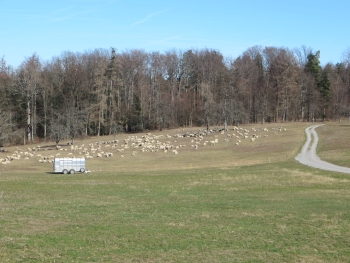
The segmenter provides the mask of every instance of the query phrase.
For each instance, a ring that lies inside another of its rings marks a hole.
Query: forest
[[[224,57],[218,50],[210,49],[188,50],[184,51],[172,50],[162,52],[147,52],[137,49],[118,52],[114,49],[98,49],[77,53],[67,51],[44,63],[36,53],[26,58],[17,69],[8,65],[2,56],[0,67],[0,146],[10,145],[29,144],[39,141],[53,141],[58,144],[61,140],[68,139],[74,140],[85,136],[99,136],[115,134],[122,132],[134,132],[158,130],[181,127],[192,127],[218,125],[223,127],[245,123],[255,123],[297,121],[323,121],[350,117],[350,49],[344,53],[344,60],[335,64],[320,65],[320,53],[304,46],[300,48],[291,50],[283,47],[267,47],[255,46],[249,48],[236,58]]]

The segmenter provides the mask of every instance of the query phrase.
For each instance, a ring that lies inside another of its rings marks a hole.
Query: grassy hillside
[[[0,201],[0,257],[5,262],[303,262],[347,262],[350,255],[349,243],[350,213],[350,187],[349,175],[318,170],[301,165],[294,160],[305,139],[304,130],[310,123],[290,123],[280,125],[244,126],[247,139],[232,137],[239,133],[230,127],[229,134],[213,133],[198,141],[193,137],[181,138],[175,135],[196,131],[196,129],[172,130],[149,134],[138,134],[133,136],[160,136],[151,144],[162,143],[174,146],[165,153],[161,150],[140,152],[142,147],[133,146],[129,135],[118,135],[118,146],[113,148],[105,144],[114,138],[90,138],[77,142],[78,149],[83,144],[82,150],[71,151],[71,146],[62,146],[62,150],[55,149],[49,144],[41,144],[40,149],[51,149],[31,152],[36,155],[24,160],[27,147],[11,148],[2,156],[23,152],[20,159],[1,166],[0,187],[2,194]],[[85,145],[101,141],[101,152],[112,152],[114,156],[87,159],[89,174],[62,175],[52,173],[52,163],[38,162],[45,156],[81,155]],[[330,123],[317,130],[321,138],[319,154],[336,156],[335,161],[342,163],[344,147],[332,147],[331,137],[338,142],[338,135],[346,135],[346,126]],[[129,139],[126,149],[124,139]],[[210,145],[216,138],[218,143]],[[252,142],[253,133],[257,139]],[[176,149],[178,154],[172,153]]]
[[[350,122],[344,122],[342,123],[329,123],[326,125],[322,126],[317,129],[318,134],[322,139],[319,144],[318,150],[318,154],[320,157],[322,159],[335,164],[343,166],[350,167]]]

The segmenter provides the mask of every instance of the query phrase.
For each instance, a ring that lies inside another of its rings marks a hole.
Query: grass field
[[[153,133],[157,135],[164,134],[162,141],[170,141],[174,145],[187,145],[178,148],[179,154],[156,152],[141,152],[131,155],[135,149],[125,149],[122,154],[115,152],[113,157],[87,159],[87,168],[94,171],[88,174],[77,173],[73,175],[52,174],[52,163],[39,163],[37,158],[15,160],[7,165],[1,165],[0,184],[0,254],[1,262],[350,262],[350,175],[320,170],[301,165],[293,159],[301,148],[305,139],[304,129],[313,123],[287,123],[283,124],[266,124],[268,132],[256,131],[261,136],[253,142],[248,139],[242,139],[240,145],[235,144],[237,140],[220,133],[211,135],[201,141],[197,150],[191,146],[190,138],[175,138],[173,135],[196,129],[175,130]],[[349,123],[329,123],[317,129],[320,139],[318,154],[324,159],[342,165],[349,165]],[[76,143],[85,145],[100,140],[112,140],[108,138],[90,138]],[[55,150],[41,151],[49,155],[63,155],[64,151]],[[203,146],[203,141],[218,138],[218,144]],[[258,125],[246,125],[250,137],[252,127],[262,129]],[[129,135],[117,135],[120,142]],[[16,147],[12,147],[4,156],[16,151]],[[274,129],[280,126],[284,127],[281,131]]]

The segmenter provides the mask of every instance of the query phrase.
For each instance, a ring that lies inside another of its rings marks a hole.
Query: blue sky
[[[65,51],[82,52],[93,49],[114,47],[118,51],[137,49],[162,52],[173,49],[183,50],[208,48],[218,50],[226,57],[236,58],[249,48],[256,45],[293,48],[299,48],[304,45],[316,51],[321,50],[321,64],[340,62],[342,53],[350,46],[350,36],[348,32],[350,24],[350,1],[344,0],[323,1],[309,0],[185,0],[170,1],[162,0],[35,0],[0,0],[0,57],[4,56],[8,65],[17,67],[28,57],[35,53],[44,61],[49,60]]]

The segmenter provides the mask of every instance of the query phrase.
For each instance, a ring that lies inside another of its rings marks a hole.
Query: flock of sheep
[[[110,158],[118,155],[121,157],[128,155],[134,156],[138,153],[153,152],[161,152],[166,153],[179,154],[184,147],[190,147],[195,150],[199,150],[204,147],[208,147],[213,146],[219,143],[234,143],[234,145],[240,145],[244,139],[253,142],[259,138],[268,136],[269,130],[265,127],[257,129],[255,128],[243,128],[235,126],[227,130],[215,128],[209,130],[203,129],[191,132],[186,132],[178,133],[171,135],[153,135],[149,133],[142,135],[133,135],[121,140],[103,141],[100,140],[92,143],[87,144],[60,146],[52,148],[38,146],[34,147],[29,147],[24,151],[18,146],[10,156],[8,152],[0,161],[4,166],[16,160],[27,160],[35,158],[41,163],[53,162],[55,158]],[[286,130],[284,127],[270,129],[276,132]]]

